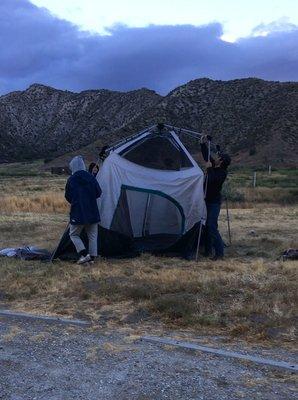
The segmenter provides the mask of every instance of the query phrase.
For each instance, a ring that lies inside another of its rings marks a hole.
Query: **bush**
[[[226,199],[232,202],[244,202],[245,200],[245,196],[243,192],[242,192],[238,189],[230,184],[225,184],[222,191],[223,199]]]
[[[191,294],[179,293],[177,294],[165,294],[158,297],[152,302],[154,310],[162,314],[168,318],[172,320],[180,319],[185,318],[189,319],[197,310],[197,301],[196,296]]]

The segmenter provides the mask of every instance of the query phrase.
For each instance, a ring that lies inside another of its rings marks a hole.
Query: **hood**
[[[76,156],[70,161],[69,166],[70,167],[72,174],[73,174],[79,171],[86,171],[86,167],[82,156]]]

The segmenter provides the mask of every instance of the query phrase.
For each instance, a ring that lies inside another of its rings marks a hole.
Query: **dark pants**
[[[212,252],[213,247],[215,251],[215,256],[222,257],[224,254],[224,244],[220,234],[218,230],[218,216],[219,218],[221,203],[206,203],[207,211],[206,231],[205,240],[205,253],[209,256]]]

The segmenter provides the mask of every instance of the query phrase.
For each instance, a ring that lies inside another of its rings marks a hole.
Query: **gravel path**
[[[97,400],[152,400],[175,399],[184,400],[198,399],[211,400],[215,399],[280,400],[295,399],[297,394],[295,387],[295,376],[289,372],[273,369],[203,353],[181,350],[172,347],[152,344],[139,340],[131,330],[129,334],[122,331],[76,327],[44,322],[0,317],[0,399],[11,400],[68,400],[72,399]]]

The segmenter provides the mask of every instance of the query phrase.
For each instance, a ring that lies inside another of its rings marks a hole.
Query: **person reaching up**
[[[207,162],[206,166],[205,191],[205,199],[207,210],[206,232],[205,239],[205,255],[207,256],[212,255],[212,251],[214,247],[215,255],[211,258],[215,260],[224,256],[224,244],[218,229],[218,218],[220,213],[221,203],[221,192],[223,184],[227,176],[227,169],[231,162],[231,158],[228,154],[218,153],[213,157],[208,158],[207,136],[203,136],[201,139],[201,150],[203,158]]]
[[[78,264],[83,264],[87,262],[93,261],[98,254],[98,224],[100,220],[99,209],[98,211],[97,200],[101,195],[102,191],[97,181],[93,175],[86,171],[86,167],[82,156],[75,156],[69,164],[72,174],[68,179],[65,189],[65,199],[71,204],[70,211],[70,238],[75,247],[79,257]],[[80,236],[83,229],[86,231],[88,238],[88,252]]]

